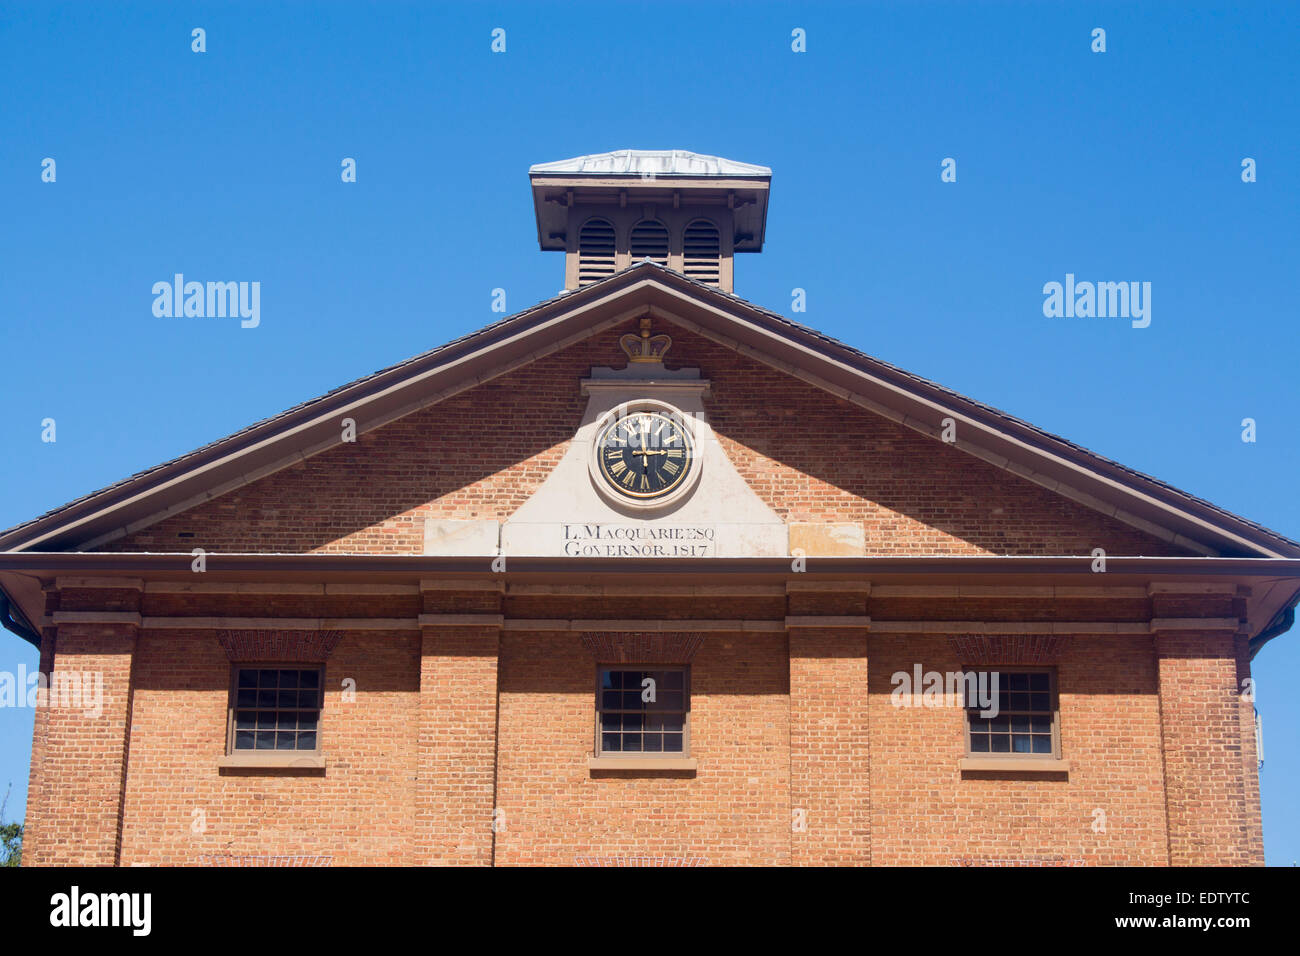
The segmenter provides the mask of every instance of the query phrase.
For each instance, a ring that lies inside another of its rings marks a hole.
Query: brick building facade
[[[1289,626],[1300,589],[1300,544],[857,351],[732,295],[732,254],[762,249],[769,172],[694,154],[625,153],[533,168],[540,243],[566,252],[566,294],[7,531],[0,539],[5,624],[38,645],[52,700],[37,712],[23,862],[47,865],[1262,864],[1263,857],[1250,668],[1255,652]],[[953,675],[996,675],[1001,694],[977,704],[951,695]]]

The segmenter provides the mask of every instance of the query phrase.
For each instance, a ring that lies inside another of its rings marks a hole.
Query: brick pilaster
[[[423,604],[417,766],[416,819],[416,865],[491,865],[493,861],[493,815],[496,789],[497,693],[501,622],[499,589],[459,592],[425,582]]]
[[[1162,746],[1164,757],[1170,865],[1262,865],[1262,835],[1260,830],[1257,778],[1254,763],[1253,721],[1247,740],[1245,711],[1250,705],[1242,701],[1236,635],[1231,630],[1157,630],[1155,644],[1159,686]],[[1253,789],[1246,781],[1256,780]]]
[[[795,865],[867,865],[871,864],[870,747],[868,720],[867,586],[790,584],[787,624],[789,655],[790,747],[790,782],[792,815],[791,862]],[[798,811],[803,811],[801,830]]]
[[[23,850],[25,865],[115,865],[119,859],[133,687],[132,672],[138,625],[126,623],[60,623],[57,628],[47,702],[43,702],[43,725],[38,725],[41,746],[39,779],[33,774],[37,799],[35,841]]]

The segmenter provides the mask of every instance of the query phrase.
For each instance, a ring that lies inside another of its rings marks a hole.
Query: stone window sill
[[[604,757],[590,756],[588,762],[590,770],[595,771],[688,771],[693,772],[697,770],[698,763],[695,758],[614,757]]]
[[[225,755],[219,760],[218,769],[258,769],[294,771],[306,771],[323,770],[325,766],[325,758],[321,755],[296,752],[265,752],[251,751]]]
[[[1055,774],[1068,774],[1070,767],[1069,761],[1059,759],[974,756],[969,756],[960,760],[959,767],[962,772],[994,772],[1032,775]]]

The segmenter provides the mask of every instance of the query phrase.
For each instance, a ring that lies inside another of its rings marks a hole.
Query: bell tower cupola
[[[541,250],[565,251],[565,290],[574,290],[648,259],[726,292],[734,292],[733,258],[736,253],[762,251],[772,170],[763,167],[681,150],[639,150],[627,149],[531,166],[529,170]]]

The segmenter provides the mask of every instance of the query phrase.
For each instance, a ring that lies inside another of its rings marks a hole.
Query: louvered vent
[[[589,284],[611,275],[615,272],[615,232],[613,224],[606,219],[594,218],[584,223],[579,232],[579,249],[578,278],[579,286]]]
[[[714,286],[720,286],[720,258],[721,254],[720,235],[718,227],[708,220],[699,219],[693,221],[686,226],[683,239],[684,271],[686,275],[699,281]]]
[[[667,228],[662,223],[652,220],[641,220],[632,229],[630,239],[630,251],[633,264],[647,258],[666,267],[668,260],[669,236]]]

